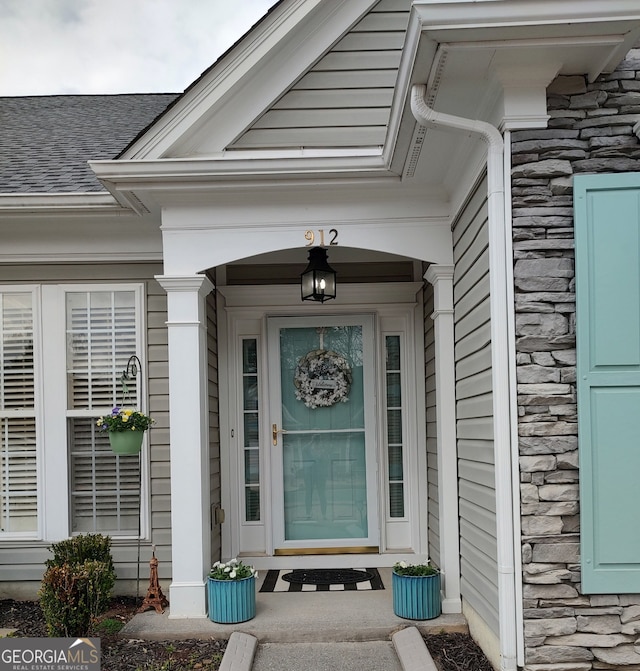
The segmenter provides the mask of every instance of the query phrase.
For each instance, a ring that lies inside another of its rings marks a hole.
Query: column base
[[[442,601],[442,614],[462,613],[462,602],[460,598],[444,598]]]
[[[169,586],[169,598],[170,604],[169,619],[202,618],[207,618],[206,601],[206,585],[204,582],[184,583],[174,583]]]

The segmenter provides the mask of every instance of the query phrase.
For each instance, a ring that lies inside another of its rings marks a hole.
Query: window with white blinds
[[[96,429],[95,422],[97,417],[110,412],[113,406],[125,403],[129,407],[138,407],[138,391],[134,384],[128,385],[128,397],[124,400],[120,377],[131,355],[136,354],[140,327],[136,291],[105,291],[67,292],[66,297],[67,370],[67,405],[70,475],[71,532],[98,532],[116,535],[137,535],[140,486],[139,461],[138,456],[115,456],[110,449],[107,434]]]
[[[33,294],[28,292],[2,292],[0,296],[0,533],[36,533],[38,524],[38,493],[35,403],[34,328]]]

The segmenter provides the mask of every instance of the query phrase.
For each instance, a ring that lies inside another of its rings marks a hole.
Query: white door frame
[[[416,555],[427,556],[427,501],[426,480],[424,385],[418,372],[424,368],[421,283],[410,283],[391,283],[375,285],[342,285],[339,298],[320,310],[317,305],[300,303],[299,286],[248,287],[244,286],[219,286],[219,326],[221,463],[222,505],[226,513],[226,520],[222,527],[223,558],[240,555],[252,558],[251,562],[260,569],[289,567],[317,564],[318,556],[282,557],[273,556],[273,546],[270,540],[272,520],[267,505],[271,495],[269,478],[265,479],[262,495],[263,519],[258,523],[243,523],[239,488],[241,463],[239,457],[237,419],[241,403],[237,366],[239,341],[248,335],[257,338],[263,372],[268,353],[266,342],[266,316],[377,313],[376,346],[376,366],[383,371],[381,343],[386,333],[403,332],[406,351],[410,354],[406,384],[415,396],[415,403],[406,418],[408,441],[415,449],[408,450],[406,466],[408,475],[407,518],[402,520],[389,520],[385,514],[386,501],[382,493],[379,498],[380,554],[333,555],[331,561],[334,566],[389,566],[399,559],[411,560]],[[386,456],[378,454],[379,468],[377,482],[380,492],[386,491]],[[262,449],[261,474],[271,473],[270,455]],[[267,413],[262,413],[261,434],[270,438],[271,427]],[[260,388],[263,400],[268,398],[268,383],[263,379]],[[381,417],[385,410],[377,405],[377,417]],[[380,424],[377,435],[384,435]]]

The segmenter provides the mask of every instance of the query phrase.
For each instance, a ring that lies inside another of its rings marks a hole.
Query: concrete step
[[[420,633],[415,627],[407,627],[393,634],[390,641],[344,642],[337,643],[317,642],[285,643],[267,643],[259,644],[256,638],[248,634],[234,632],[231,636],[219,671],[312,671],[316,669],[320,671],[438,671]]]
[[[259,644],[251,671],[403,671],[391,641],[368,641],[370,642],[314,643],[267,643]]]

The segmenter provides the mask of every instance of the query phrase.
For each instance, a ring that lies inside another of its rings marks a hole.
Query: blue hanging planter
[[[218,580],[208,577],[208,605],[209,619],[214,622],[226,624],[243,622],[255,618],[256,606],[255,576],[251,576],[240,580]]]
[[[393,608],[396,615],[405,619],[420,620],[433,619],[441,614],[440,581],[440,573],[428,576],[401,576],[392,571]]]

